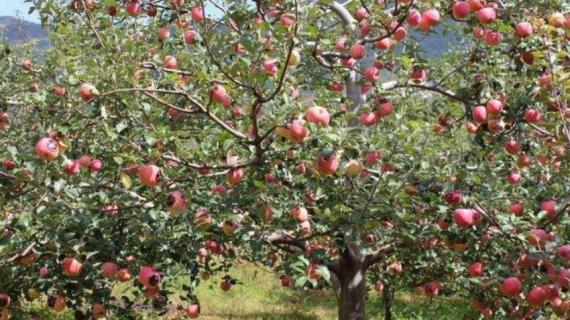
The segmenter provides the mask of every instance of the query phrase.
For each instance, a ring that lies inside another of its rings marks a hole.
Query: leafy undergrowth
[[[218,287],[219,279],[214,278],[203,283],[198,290],[198,295],[201,299],[202,313],[201,320],[254,320],[258,319],[285,320],[327,320],[336,319],[336,301],[334,295],[331,291],[304,291],[282,288],[276,275],[251,265],[245,265],[231,274],[243,284],[233,286],[230,291],[224,292]],[[462,319],[479,319],[479,314],[467,303],[459,299],[444,297],[437,298],[432,301],[418,296],[407,294],[399,294],[393,306],[394,320],[419,320],[430,319],[449,320]],[[381,295],[371,291],[367,305],[368,319],[377,320],[383,319],[383,312]],[[73,319],[72,314],[64,314],[57,316],[51,312],[39,309],[38,304],[34,304],[33,310],[39,319],[69,320]],[[173,315],[161,317],[160,319],[181,319],[185,317]],[[159,319],[155,316],[140,317],[140,319],[150,320]]]

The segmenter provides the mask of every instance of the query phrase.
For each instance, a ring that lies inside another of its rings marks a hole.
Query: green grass
[[[201,284],[197,292],[202,308],[202,315],[199,319],[210,320],[263,320],[267,319],[276,320],[327,320],[336,319],[336,300],[333,292],[329,290],[323,291],[306,291],[282,288],[276,275],[263,270],[252,265],[246,265],[232,271],[232,276],[244,284],[233,286],[230,291],[224,292],[218,287],[219,279],[215,277]],[[421,320],[436,319],[440,320],[473,319],[479,319],[479,314],[471,308],[469,304],[459,299],[444,297],[439,297],[431,301],[425,298],[403,293],[398,294],[393,306],[394,320]],[[381,295],[375,292],[371,292],[367,304],[368,319],[375,320],[383,319],[383,311]],[[39,319],[69,320],[74,318],[68,314],[57,316],[48,311],[38,310],[36,305],[34,310],[42,312]],[[181,319],[182,317],[171,314],[160,319]],[[155,316],[148,316],[143,319],[159,319]]]

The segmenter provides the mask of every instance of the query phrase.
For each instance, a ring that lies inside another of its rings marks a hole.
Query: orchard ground
[[[337,314],[336,303],[334,294],[331,290],[319,291],[305,291],[283,288],[276,274],[270,272],[264,268],[251,264],[246,264],[235,268],[235,277],[242,283],[234,286],[226,293],[219,288],[217,278],[212,278],[201,285],[197,292],[201,299],[202,309],[201,319],[213,320],[246,319],[299,320],[323,320],[334,319]],[[438,319],[442,320],[469,319],[478,319],[480,313],[472,308],[467,301],[452,297],[438,297],[430,301],[426,296],[418,296],[411,293],[400,292],[395,299],[393,308],[395,320],[417,320]],[[381,294],[371,289],[367,306],[369,310],[369,319],[374,320],[383,319],[383,307]],[[42,319],[69,320],[73,319],[72,313],[64,313],[59,316],[52,312],[42,309],[44,305],[43,301],[34,305],[33,309]],[[115,295],[125,294],[124,287],[115,289]],[[186,319],[185,317],[160,317],[160,319]],[[159,319],[159,317],[151,315],[143,319]],[[179,284],[184,284],[183,278]]]

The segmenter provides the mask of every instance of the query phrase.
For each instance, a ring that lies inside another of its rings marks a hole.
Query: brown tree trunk
[[[337,275],[340,282],[339,320],[365,320],[365,304],[367,288],[366,287],[366,268],[364,262],[364,257],[358,249],[353,249],[347,248],[341,255],[339,262],[338,274]]]
[[[392,291],[389,285],[390,284],[385,283],[383,289],[383,294],[384,314],[384,320],[392,320],[392,299],[393,301]]]

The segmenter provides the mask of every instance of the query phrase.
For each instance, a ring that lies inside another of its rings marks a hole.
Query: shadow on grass
[[[296,311],[294,312],[281,313],[265,312],[251,312],[238,314],[224,313],[225,314],[207,313],[201,316],[204,320],[209,319],[216,319],[239,320],[304,320],[322,320],[319,316],[315,315],[308,315],[301,312]]]

